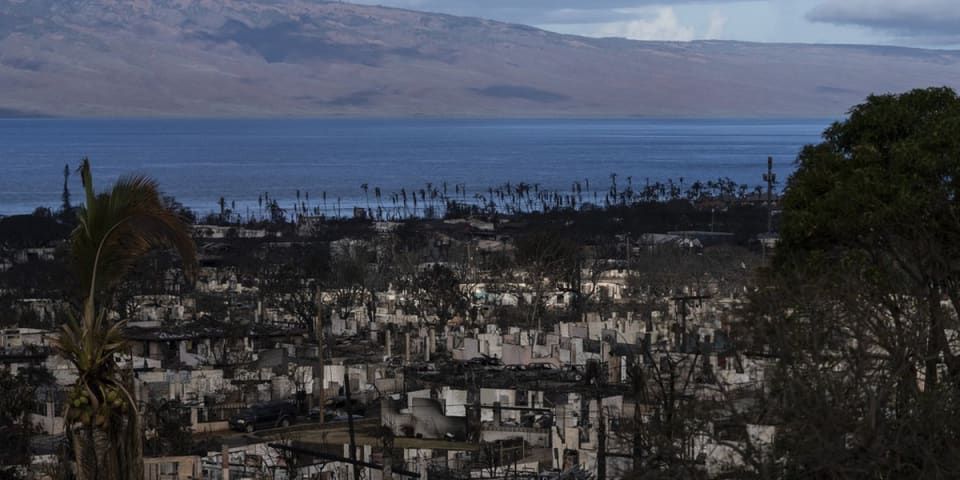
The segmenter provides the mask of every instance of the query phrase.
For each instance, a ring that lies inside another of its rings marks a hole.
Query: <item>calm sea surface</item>
[[[686,182],[729,177],[740,183],[760,184],[768,156],[773,156],[779,178],[785,180],[802,145],[816,142],[831,120],[467,120],[405,119],[235,120],[128,120],[0,119],[0,214],[28,213],[38,206],[58,207],[65,163],[74,168],[85,155],[93,162],[95,184],[104,187],[124,173],[144,173],[158,180],[164,191],[200,213],[215,212],[220,197],[237,204],[237,211],[256,211],[258,197],[266,192],[286,209],[294,204],[297,190],[310,197],[310,207],[323,207],[322,194],[326,191],[328,211],[340,199],[342,207],[366,203],[361,184],[368,184],[371,204],[376,186],[381,189],[385,205],[392,192],[420,190],[429,182],[438,187],[446,182],[452,196],[455,184],[466,185],[467,198],[507,182],[525,182],[553,190],[570,191],[572,182],[589,180],[593,188],[607,187],[614,172],[622,186],[631,175],[635,185],[684,177]],[[69,182],[75,203],[82,196],[79,178],[74,174]]]

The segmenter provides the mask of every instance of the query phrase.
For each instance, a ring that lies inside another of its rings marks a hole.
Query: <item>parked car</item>
[[[347,400],[345,396],[340,395],[326,400],[326,407],[328,411],[337,409],[344,410],[348,409],[355,412],[364,408],[364,404],[357,398],[351,398],[349,402]]]
[[[440,373],[435,364],[434,363],[421,363],[411,367],[411,369],[416,375],[425,376],[434,376]]]
[[[232,429],[239,431],[252,432],[258,429],[267,428],[287,427],[295,421],[297,414],[297,406],[291,402],[285,401],[270,402],[255,404],[248,408],[241,411],[229,419],[229,424]]]
[[[335,422],[347,422],[349,419],[345,412],[340,412],[330,421]],[[364,419],[365,417],[359,414],[350,414],[350,416],[354,421],[358,421]]]
[[[540,371],[549,370],[557,370],[557,367],[553,363],[545,362],[533,362],[526,365],[526,370]]]
[[[564,376],[565,380],[579,382],[584,379],[586,374],[585,367],[581,365],[567,365],[564,369]]]
[[[503,369],[503,363],[498,357],[482,356],[468,360],[466,364],[472,368],[481,368],[488,371],[498,371]]]
[[[310,409],[308,416],[309,420],[318,421],[320,417],[320,407],[314,407]],[[329,422],[333,421],[336,416],[336,413],[330,409],[326,409],[324,416],[324,422]]]
[[[483,369],[488,372],[499,372],[504,370],[504,365],[501,359],[494,357],[486,357],[483,365]]]
[[[348,420],[346,411],[341,409],[335,409],[327,408],[325,412],[324,423],[344,422]],[[309,418],[312,420],[319,420],[320,409],[317,407],[313,407],[309,413]],[[364,414],[354,413],[351,415],[355,421],[360,420],[365,418]]]
[[[564,373],[562,370],[552,363],[546,362],[534,362],[526,365],[524,371],[529,375],[533,375],[538,378],[545,379],[557,380],[562,378]]]

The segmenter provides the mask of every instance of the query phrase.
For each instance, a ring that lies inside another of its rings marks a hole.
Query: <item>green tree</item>
[[[134,176],[120,178],[109,192],[95,194],[90,165],[85,158],[79,168],[87,203],[78,210],[79,223],[70,238],[74,267],[82,285],[83,310],[62,327],[58,339],[53,343],[62,355],[76,367],[79,376],[68,398],[67,415],[79,480],[142,478],[142,437],[136,402],[131,390],[132,378],[116,362],[116,355],[129,350],[124,334],[125,321],[114,322],[108,319],[106,307],[111,291],[141,257],[155,247],[174,247],[181,255],[187,276],[191,278],[196,265],[195,247],[184,222],[164,205],[155,182],[144,177]]]
[[[956,478],[960,473],[956,438],[960,437],[960,366],[954,336],[960,304],[960,111],[960,98],[949,88],[931,88],[894,95],[873,96],[851,110],[849,118],[826,129],[823,143],[805,147],[799,155],[797,171],[789,179],[783,200],[782,238],[766,288],[754,300],[765,340],[779,359],[773,385],[782,401],[783,431],[777,438],[790,476],[817,478]]]

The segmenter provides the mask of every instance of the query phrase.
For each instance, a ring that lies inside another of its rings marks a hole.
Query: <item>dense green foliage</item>
[[[872,96],[851,111],[849,118],[828,128],[821,144],[807,147],[800,153],[798,168],[789,181],[783,200],[784,214],[782,236],[769,286],[754,300],[763,317],[765,341],[779,358],[775,385],[783,424],[778,439],[787,478],[957,478],[960,474],[960,370],[955,339],[960,298],[960,98],[950,89],[933,88],[896,95]]]

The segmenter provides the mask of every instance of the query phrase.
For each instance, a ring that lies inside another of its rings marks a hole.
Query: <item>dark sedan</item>
[[[241,411],[229,419],[229,424],[232,429],[239,431],[252,432],[258,429],[267,428],[287,427],[295,421],[297,413],[296,405],[290,402],[284,401],[259,403]]]

